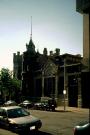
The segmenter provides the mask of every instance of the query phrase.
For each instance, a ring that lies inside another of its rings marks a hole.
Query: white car
[[[33,107],[33,103],[28,100],[25,100],[18,105],[22,107],[29,109],[27,108],[32,108]]]
[[[25,109],[21,107],[17,106],[7,106],[5,107],[0,107],[0,126],[3,126],[5,128],[6,126],[6,128],[11,130],[12,131],[19,133],[25,132],[25,133],[29,131],[36,130],[38,130],[40,127],[41,129],[42,123],[40,119],[33,116]]]

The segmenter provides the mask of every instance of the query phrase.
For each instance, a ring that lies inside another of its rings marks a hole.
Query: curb
[[[71,112],[69,111],[74,112],[89,112],[89,108],[83,108],[71,107],[67,107],[67,105],[64,111],[64,106],[59,106],[54,110],[58,111],[62,111],[65,112],[63,111],[67,112]]]

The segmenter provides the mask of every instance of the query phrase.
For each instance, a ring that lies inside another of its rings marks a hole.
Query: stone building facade
[[[17,52],[17,55],[15,52],[13,55],[13,73],[14,77],[20,80],[21,80],[22,76],[21,77],[22,71],[22,54],[19,53],[21,52]]]
[[[66,90],[65,100],[68,106],[73,106],[78,107],[82,106],[83,107],[88,107],[90,102],[90,96],[89,92],[90,88],[89,82],[90,70],[90,1],[88,0],[76,0],[76,11],[80,12],[83,16],[83,58],[79,55],[67,54],[68,53],[61,55],[60,53],[60,49],[57,48],[54,54],[52,50],[48,56],[48,52],[47,48],[44,48],[43,53],[44,54],[40,54],[37,50],[37,53],[35,50],[35,46],[32,40],[32,34],[31,32],[31,37],[29,43],[30,44],[26,44],[26,51],[22,54],[18,53],[13,55],[14,75],[16,77],[22,81],[21,88],[22,96],[31,100],[34,100],[39,99],[42,97],[51,97],[55,98],[60,105],[63,105],[64,101],[64,95],[63,91]]]
[[[26,46],[26,51],[21,55],[18,53],[13,55],[14,71],[14,75],[19,79],[21,78],[22,82],[21,88],[22,92],[22,96],[23,96],[32,100],[40,99],[42,97],[46,97],[55,98],[60,105],[63,105],[64,99],[63,89],[64,90],[66,90],[65,100],[66,100],[67,105],[72,106],[80,106],[81,104],[81,73],[82,57],[79,55],[65,54],[61,55],[60,53],[60,49],[56,48],[55,51],[55,53],[54,54],[51,50],[49,56],[47,48],[44,48],[43,53],[44,54],[40,54],[37,50],[37,53],[35,50],[35,46],[31,38],[28,45],[27,43]],[[19,75],[21,74],[21,77]],[[20,61],[17,60],[19,59]]]

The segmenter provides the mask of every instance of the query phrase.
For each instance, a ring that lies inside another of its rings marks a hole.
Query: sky
[[[47,47],[48,53],[52,51],[54,52],[56,48],[60,48],[60,54],[68,53],[74,55],[79,54],[83,55],[83,16],[77,12],[76,11],[76,0],[0,0],[0,69],[3,68],[7,68],[11,70],[13,69],[13,53],[17,53],[17,51],[20,51],[21,55],[25,50],[26,52],[26,43],[28,44],[30,40],[31,28],[31,15],[32,17],[32,39],[35,45],[36,52],[38,49],[40,53],[43,53],[43,49]]]

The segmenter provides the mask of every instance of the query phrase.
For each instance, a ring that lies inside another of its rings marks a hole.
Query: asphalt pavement
[[[81,121],[88,120],[89,109],[87,108],[83,108],[71,107],[67,107],[67,105],[64,109],[64,106],[58,106],[55,110],[55,112],[46,111],[34,110],[33,109],[28,111],[32,112],[30,113],[32,114],[37,117],[38,117],[42,120],[43,124],[42,128],[40,130],[37,135],[73,135],[73,129],[74,125],[75,125],[79,122]],[[0,135],[19,135],[14,133],[13,133],[9,131],[2,129],[0,129]]]

